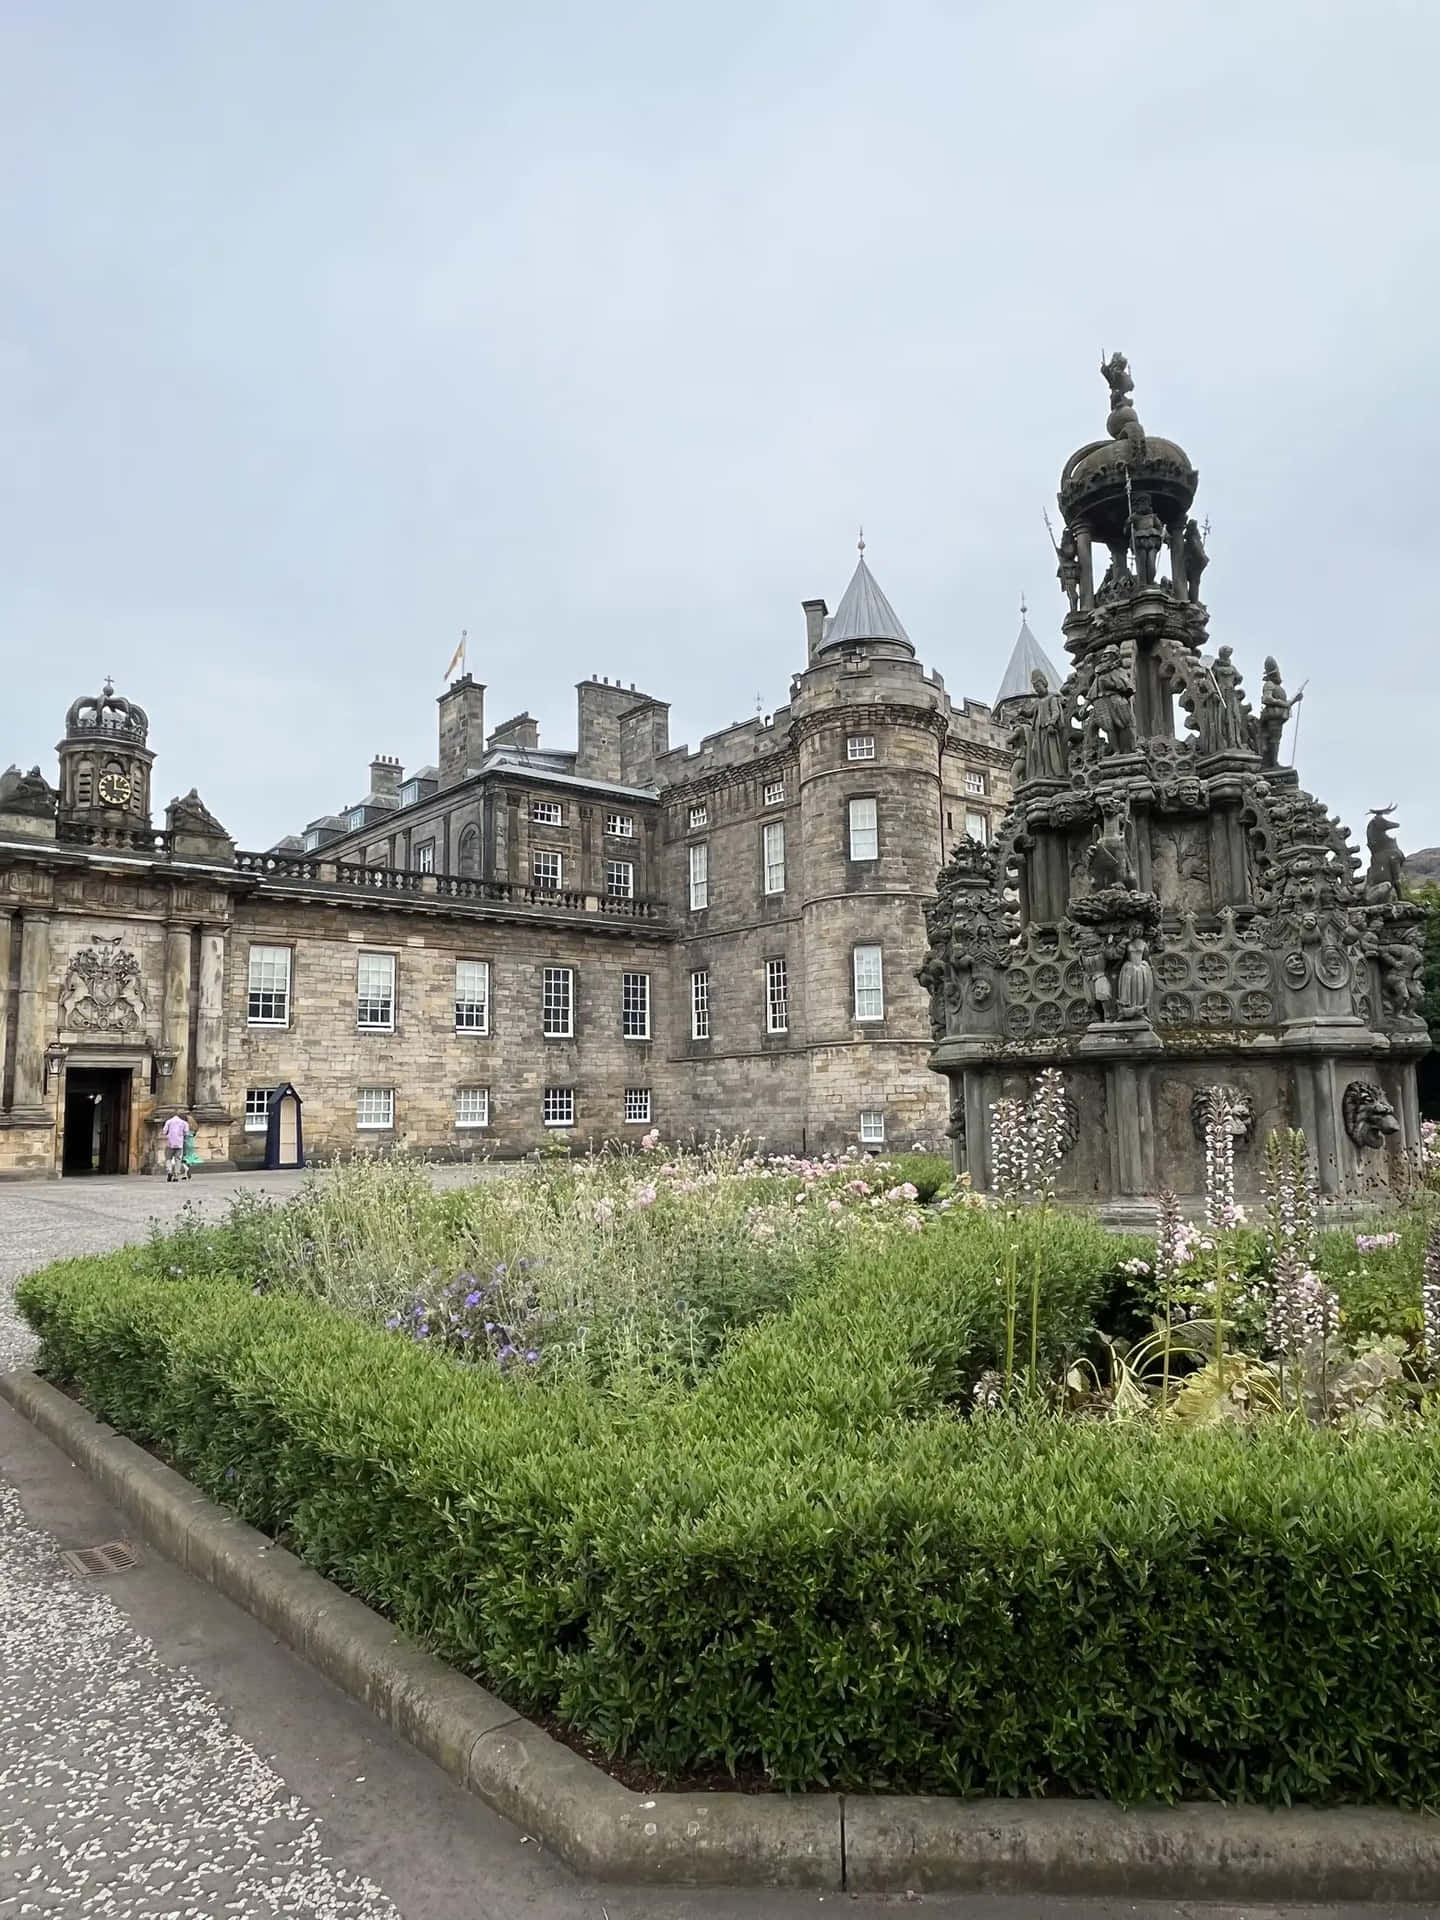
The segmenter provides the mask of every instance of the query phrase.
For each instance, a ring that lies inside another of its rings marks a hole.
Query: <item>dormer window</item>
[[[398,804],[400,808],[407,808],[417,803],[420,797],[419,782],[413,779],[405,782],[400,788],[398,795]]]
[[[319,829],[312,828],[306,831],[303,837],[303,847],[306,852],[317,850],[321,843],[321,834]]]
[[[356,830],[363,829],[365,822],[365,811],[362,806],[349,811],[346,817],[346,825],[348,830]]]

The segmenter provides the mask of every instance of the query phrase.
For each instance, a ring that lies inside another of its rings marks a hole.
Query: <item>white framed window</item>
[[[420,843],[416,849],[416,869],[423,874],[433,874],[436,870],[436,849],[434,840]]]
[[[532,852],[532,880],[535,888],[543,890],[559,890],[562,880],[562,857],[559,851],[538,849]]]
[[[624,972],[622,976],[622,1038],[647,1040],[651,1037],[650,1016],[650,975],[639,972]]]
[[[634,897],[634,867],[632,862],[627,860],[607,860],[606,865],[606,892],[608,897],[629,899]]]
[[[966,836],[984,845],[988,844],[990,835],[988,816],[983,812],[968,810],[965,817]]]
[[[365,809],[361,807],[350,810],[346,818],[346,825],[348,830],[362,830],[366,823]]]
[[[542,1123],[548,1127],[569,1127],[574,1125],[575,1111],[574,1089],[570,1087],[547,1086],[543,1091],[542,1102]]]
[[[849,857],[853,862],[878,859],[878,832],[877,799],[871,796],[850,799],[848,806]]]
[[[708,908],[708,843],[702,842],[689,846],[689,903],[691,912]]]
[[[557,801],[533,800],[530,807],[530,819],[537,824],[557,826],[563,823],[563,805]]]
[[[456,1031],[483,1034],[488,1033],[488,1017],[490,982],[490,967],[487,961],[459,959],[455,965],[454,1009]]]
[[[710,977],[708,969],[693,970],[690,975],[691,1037],[697,1040],[708,1040],[711,1036],[710,1007]]]
[[[574,1037],[574,971],[568,967],[547,967],[542,969],[542,1031],[545,1037]]]
[[[784,957],[766,961],[766,1032],[774,1034],[788,1032],[788,966]]]
[[[244,1132],[266,1132],[268,1125],[269,1104],[275,1090],[270,1087],[253,1087],[245,1089]]]
[[[608,837],[634,838],[634,818],[632,814],[615,812],[606,814],[605,823],[605,832]]]
[[[648,1088],[625,1088],[624,1093],[624,1120],[626,1124],[650,1124],[652,1117],[652,1091]]]
[[[883,1145],[885,1140],[885,1118],[883,1110],[865,1110],[859,1114],[859,1140],[862,1145]]]
[[[395,955],[361,951],[357,957],[357,1026],[363,1029],[389,1031],[394,1030],[396,961]]]
[[[776,821],[766,824],[762,831],[762,844],[764,876],[763,880],[764,892],[768,895],[784,893],[785,887],[785,830],[783,822]]]
[[[455,1104],[455,1122],[457,1129],[482,1128],[489,1125],[489,1088],[471,1086],[457,1088]]]
[[[765,784],[762,790],[762,805],[766,807],[783,804],[785,800],[785,784],[782,780]]]
[[[248,959],[248,989],[247,1012],[248,1025],[288,1025],[290,998],[291,949],[287,947],[250,945]]]
[[[403,809],[418,803],[420,795],[419,783],[418,779],[412,779],[403,783],[399,788],[398,797],[398,806]]]
[[[361,1087],[357,1094],[357,1128],[364,1130],[392,1130],[394,1123],[394,1087]]]
[[[964,790],[967,795],[984,795],[986,791],[985,775],[981,771],[967,770],[964,777]]]
[[[883,969],[882,949],[879,945],[869,946],[857,946],[853,951],[854,997],[855,1020],[860,1021],[878,1021],[884,1018]]]
[[[705,826],[708,822],[708,803],[699,803],[691,806],[688,813],[688,824],[691,831]]]
[[[876,741],[874,735],[847,735],[846,744],[846,756],[848,761],[870,761],[876,759]]]
[[[308,852],[318,849],[321,843],[321,829],[312,828],[305,831],[303,838],[303,850]]]

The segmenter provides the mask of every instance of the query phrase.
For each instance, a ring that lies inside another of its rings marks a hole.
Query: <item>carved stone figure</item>
[[[1108,361],[1102,361],[1100,370],[1110,390],[1110,411],[1106,421],[1107,431],[1111,437],[1124,442],[1131,457],[1143,457],[1145,450],[1145,438],[1132,401],[1134,384],[1125,355],[1115,351]]]
[[[1254,726],[1256,745],[1266,768],[1278,768],[1280,748],[1285,727],[1293,710],[1303,698],[1304,687],[1294,697],[1287,697],[1275,657],[1267,657],[1264,666],[1260,712]]]
[[[1154,986],[1154,972],[1149,960],[1147,942],[1137,937],[1127,942],[1124,960],[1119,970],[1118,989],[1118,1015],[1121,1020],[1148,1020]]]
[[[1209,561],[1200,529],[1194,518],[1187,518],[1185,525],[1183,543],[1183,555],[1188,601],[1192,604],[1199,603],[1201,577]]]
[[[42,775],[38,766],[23,774],[13,765],[0,775],[0,812],[38,818],[48,818],[54,815],[58,796]]]
[[[1360,1150],[1377,1150],[1383,1148],[1391,1137],[1399,1133],[1400,1125],[1393,1106],[1379,1088],[1369,1082],[1353,1081],[1347,1085],[1342,1100],[1342,1115],[1347,1135]]]
[[[1234,1085],[1200,1087],[1194,1092],[1191,1102],[1191,1121],[1196,1139],[1202,1142],[1206,1140],[1219,1095],[1225,1095],[1231,1133],[1237,1145],[1250,1145],[1256,1126],[1256,1112],[1250,1095]]]
[[[1123,797],[1103,802],[1102,832],[1087,854],[1087,872],[1093,889],[1098,893],[1114,889],[1133,891],[1137,885],[1137,877],[1129,846],[1129,801]]]
[[[1165,532],[1159,516],[1154,512],[1150,496],[1139,492],[1134,498],[1129,524],[1131,543],[1135,556],[1139,582],[1142,587],[1154,586],[1156,579],[1159,556],[1164,544]]]
[[[1217,694],[1221,743],[1226,747],[1243,747],[1248,744],[1247,709],[1243,694],[1240,674],[1233,661],[1233,648],[1229,645],[1221,645],[1210,673]]]
[[[1091,688],[1084,726],[1084,747],[1088,758],[1099,758],[1134,752],[1135,743],[1134,684],[1117,648],[1111,647],[1101,655]]]
[[[1371,862],[1366,877],[1366,900],[1373,903],[1400,898],[1403,880],[1404,858],[1394,837],[1397,822],[1389,817],[1394,810],[1392,804],[1371,811],[1366,836]]]
[[[1069,611],[1073,614],[1078,611],[1080,588],[1080,567],[1077,543],[1073,530],[1067,525],[1064,529],[1057,550],[1057,577],[1069,603]]]
[[[140,991],[140,964],[135,954],[121,949],[116,942],[92,936],[92,947],[77,952],[71,960],[59,994],[60,1026],[76,1032],[131,1033],[142,1025],[146,1006]]]
[[[1070,717],[1068,704],[1063,694],[1051,691],[1045,673],[1037,668],[1030,677],[1037,699],[1030,726],[1027,757],[1027,778],[1067,780],[1069,767]]]
[[[167,810],[168,824],[172,831],[180,831],[220,838],[229,838],[223,826],[201,801],[196,788],[192,788],[186,796],[172,799]]]

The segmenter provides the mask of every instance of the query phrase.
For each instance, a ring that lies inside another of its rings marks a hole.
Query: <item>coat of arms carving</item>
[[[77,1032],[132,1033],[143,1024],[146,1005],[140,990],[140,965],[136,955],[93,935],[93,945],[74,954],[59,993],[61,1027]]]

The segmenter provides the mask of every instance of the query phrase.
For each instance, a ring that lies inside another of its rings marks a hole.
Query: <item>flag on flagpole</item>
[[[462,630],[460,641],[445,671],[444,677],[448,682],[454,674],[457,667],[464,668],[468,630]]]

